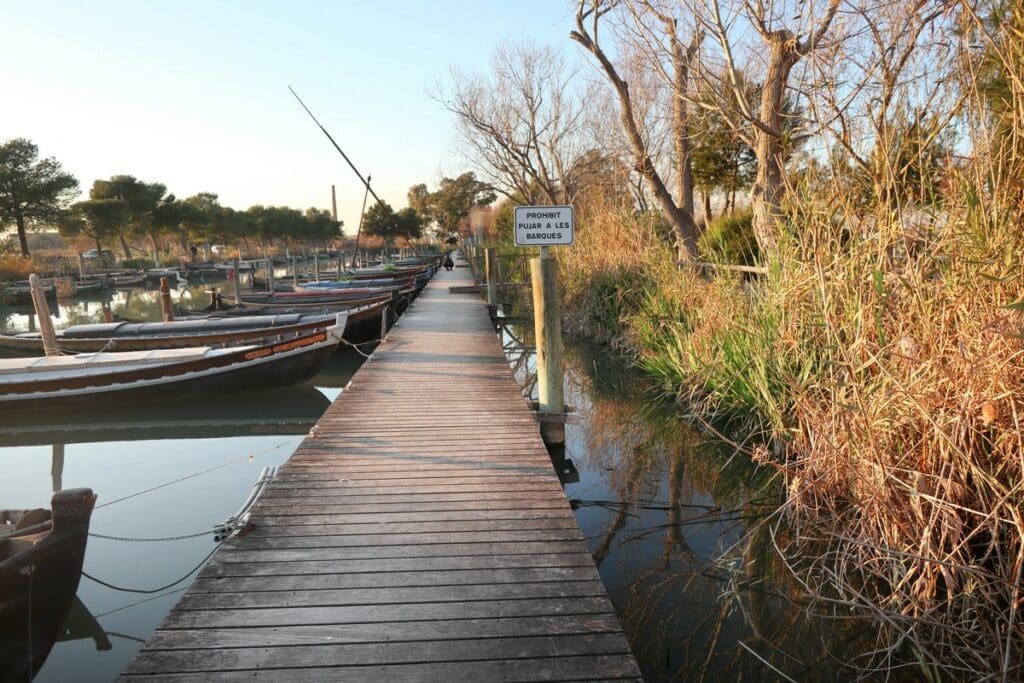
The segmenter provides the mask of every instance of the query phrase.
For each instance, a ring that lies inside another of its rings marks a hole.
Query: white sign
[[[515,246],[538,246],[569,245],[573,244],[575,223],[573,206],[517,206],[514,211],[515,231]]]

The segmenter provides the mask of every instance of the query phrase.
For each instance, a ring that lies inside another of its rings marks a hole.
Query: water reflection
[[[174,604],[215,546],[214,529],[237,510],[264,466],[282,465],[364,359],[352,350],[338,352],[323,373],[304,385],[180,400],[173,397],[144,406],[21,417],[14,423],[0,415],[0,508],[48,507],[51,491],[88,485],[98,494],[76,600],[36,681],[112,681]],[[116,298],[115,311],[159,316],[159,302],[154,309],[145,296]],[[66,317],[103,312],[94,302],[80,302],[62,312]],[[9,659],[0,657],[0,680],[15,670]]]
[[[63,298],[49,302],[55,329],[62,329],[75,325],[105,322],[104,308],[109,307],[113,315],[132,320],[160,320],[162,315],[159,293],[157,289],[129,288],[116,290],[108,290],[79,297]],[[0,305],[0,328],[7,333],[12,333],[37,330],[36,316],[30,303],[16,306]],[[214,287],[225,288],[227,281],[215,281],[206,283],[189,285],[172,291],[172,303],[182,308],[204,308],[210,301],[208,290]]]
[[[581,421],[567,428],[567,453],[575,462],[581,481],[565,486],[580,525],[647,681],[704,680],[835,680],[854,677],[838,663],[865,633],[857,624],[812,617],[806,599],[780,561],[773,545],[785,541],[769,534],[775,526],[764,523],[774,511],[778,493],[769,471],[760,470],[731,446],[701,434],[680,418],[677,406],[662,404],[644,394],[645,385],[619,361],[579,346],[568,354],[567,402],[575,405]]]

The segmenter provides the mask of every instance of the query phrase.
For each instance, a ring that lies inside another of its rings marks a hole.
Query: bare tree
[[[571,201],[578,188],[573,172],[587,151],[580,132],[585,96],[577,94],[574,70],[567,67],[558,53],[553,48],[531,45],[504,45],[497,49],[492,59],[492,72],[488,77],[452,71],[449,84],[436,89],[434,97],[456,116],[457,129],[466,157],[498,192],[510,197],[516,193],[526,202],[556,204]]]
[[[680,21],[666,8],[649,0],[622,3],[617,0],[578,0],[575,29],[569,35],[595,58],[617,96],[621,123],[629,144],[636,169],[649,186],[665,218],[675,231],[679,259],[695,259],[697,252],[696,245],[697,231],[693,216],[694,200],[688,121],[688,91],[691,71],[703,34],[695,31],[687,44],[680,37]],[[663,72],[671,86],[672,114],[671,137],[673,149],[673,163],[677,186],[674,197],[656,161],[645,126],[646,119],[638,114],[636,98],[620,65],[615,64],[602,44],[600,32],[604,16],[620,7],[624,9],[627,20],[642,43],[669,56],[667,69],[662,66],[662,61],[657,56],[650,62]],[[649,21],[652,17],[658,28],[654,29]]]
[[[892,0],[883,6],[854,9],[851,13],[850,37],[841,53],[816,63],[819,86],[808,100],[825,139],[841,151],[842,172],[854,172],[867,181],[878,209],[887,211],[897,203],[908,180],[921,171],[923,151],[938,148],[937,142],[959,111],[963,95],[952,80],[935,76],[947,72],[956,49],[950,41],[936,41],[934,34],[950,6],[936,4],[930,0]],[[922,192],[927,183],[917,183]]]
[[[786,189],[785,166],[787,151],[787,134],[793,127],[787,120],[787,97],[791,72],[800,61],[820,47],[839,9],[841,0],[828,0],[820,17],[815,17],[813,3],[800,0],[734,0],[735,6],[723,10],[720,0],[710,0],[710,7],[702,4],[704,0],[695,0],[693,8],[717,43],[721,63],[717,66],[706,63],[700,73],[706,87],[700,89],[700,93],[711,93],[713,97],[694,99],[699,106],[718,111],[743,140],[753,148],[758,161],[757,171],[751,191],[754,231],[762,254],[776,252],[783,215],[781,208]],[[744,84],[746,71],[754,69],[753,61],[745,70],[738,60],[741,36],[757,35],[759,44],[746,46],[752,58],[764,60],[759,102],[753,102]],[[804,24],[799,28],[788,28],[784,24],[787,20]]]

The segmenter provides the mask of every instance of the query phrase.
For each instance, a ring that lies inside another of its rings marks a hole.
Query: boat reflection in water
[[[11,446],[54,445],[54,453],[63,444],[110,441],[129,441],[269,435],[297,435],[307,433],[330,404],[330,400],[310,383],[291,386],[206,397],[192,398],[184,402],[170,397],[156,406],[144,404],[97,412],[85,409],[55,413],[39,412],[19,418],[18,424],[4,425],[0,434],[0,447]]]
[[[0,665],[0,681],[29,681],[39,671],[58,637],[66,633],[63,628],[76,596],[84,558],[90,519],[96,497],[90,489],[81,488],[56,492],[52,498],[51,509],[9,510],[0,511]],[[104,642],[109,650],[109,642],[104,634],[97,644]]]

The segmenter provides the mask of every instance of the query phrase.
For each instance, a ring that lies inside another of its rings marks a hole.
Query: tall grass
[[[1024,678],[1024,391],[1024,208],[1022,136],[1024,51],[1006,57],[1015,84],[1008,103],[1018,114],[976,148],[991,150],[950,171],[941,205],[926,217],[921,209],[876,212],[868,221],[852,213],[836,213],[834,197],[794,192],[789,198],[793,221],[778,262],[767,276],[747,283],[732,275],[676,270],[651,221],[601,205],[582,211],[579,243],[561,264],[573,328],[629,350],[666,393],[678,398],[681,412],[731,436],[754,460],[773,463],[781,475],[787,502],[768,530],[793,574],[824,612],[869,615],[879,627],[876,647],[851,664],[863,675],[912,670],[914,675],[949,680]]]

